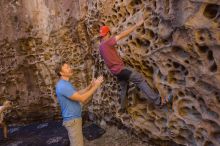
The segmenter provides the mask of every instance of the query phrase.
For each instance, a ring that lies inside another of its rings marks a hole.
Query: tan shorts
[[[84,144],[83,140],[82,127],[82,118],[76,118],[78,119],[74,119],[69,121],[63,122],[63,126],[67,129],[70,142],[70,146],[83,146]]]

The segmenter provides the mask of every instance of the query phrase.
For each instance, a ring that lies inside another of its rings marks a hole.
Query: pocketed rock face
[[[172,107],[160,109],[156,109],[153,105],[142,99],[141,93],[131,84],[128,92],[127,109],[127,113],[117,113],[120,107],[118,102],[119,98],[119,87],[115,78],[108,73],[102,59],[97,57],[95,61],[97,72],[102,73],[107,77],[104,85],[95,96],[89,111],[93,113],[100,119],[111,122],[115,120],[121,121],[123,125],[135,130],[139,135],[159,140],[170,140],[183,145],[195,145],[199,146],[220,145],[220,121],[219,116],[220,112],[220,72],[219,68],[220,62],[220,5],[219,1],[186,0],[182,1],[172,0],[151,0],[147,1],[139,0],[111,0],[89,2],[89,10],[87,24],[91,31],[89,36],[97,36],[99,26],[104,24],[110,26],[113,34],[117,34],[128,27],[134,24],[142,17],[145,19],[144,24],[129,36],[121,41],[117,48],[127,65],[131,66],[143,74],[151,87],[160,93],[160,96],[166,96],[171,92],[174,97]],[[98,40],[94,39],[93,44],[98,45]],[[97,49],[94,54],[98,54]]]
[[[1,104],[5,99],[13,100],[13,107],[6,116],[8,123],[13,124],[24,123],[55,118],[60,118],[60,110],[55,96],[54,87],[58,78],[55,73],[54,69],[57,62],[62,59],[70,63],[74,68],[74,76],[72,80],[77,88],[81,88],[86,86],[91,78],[92,71],[88,69],[92,64],[92,58],[85,27],[84,22],[78,21],[85,16],[80,11],[85,13],[83,5],[85,1],[80,1],[81,3],[75,1],[63,0],[56,1],[35,0],[31,1],[27,0],[13,0],[9,1],[1,1],[0,4],[1,9],[0,22],[0,100]]]
[[[54,71],[55,64],[62,58],[70,62],[75,69],[72,81],[77,88],[82,88],[89,84],[91,78],[100,74],[105,75],[105,82],[95,95],[93,101],[84,109],[89,111],[91,119],[119,124],[120,123],[131,129],[144,140],[154,139],[162,141],[173,141],[180,144],[187,145],[208,146],[220,144],[220,73],[219,69],[220,59],[220,4],[218,0],[104,0],[82,0],[78,1],[64,0],[53,1],[39,0],[12,0],[10,1],[1,1],[0,30],[0,60],[1,65],[0,80],[0,92],[1,102],[8,98],[14,99],[15,108],[7,115],[7,121],[20,123],[36,121],[54,118],[59,116],[60,111],[55,97],[54,88],[57,78]],[[149,85],[163,97],[173,93],[173,104],[167,108],[158,109],[144,99],[142,93],[131,83],[129,87],[126,113],[119,113],[119,93],[120,89],[116,79],[109,73],[98,52],[98,38],[99,26],[104,24],[110,26],[113,34],[117,34],[136,23],[142,16],[145,20],[143,25],[141,26],[128,37],[122,40],[117,48],[125,63],[142,73]]]
[[[58,118],[60,114],[54,90],[55,84],[58,78],[54,72],[56,63],[61,59],[66,61],[70,63],[74,68],[74,77],[70,80],[74,83],[75,87],[80,88],[84,87],[88,84],[88,80],[91,80],[92,72],[88,70],[88,66],[91,66],[91,58],[88,54],[83,51],[87,49],[82,45],[80,46],[77,40],[73,40],[73,36],[71,36],[72,33],[69,28],[70,26],[60,28],[59,32],[52,33],[48,41],[43,43],[41,38],[33,38],[31,37],[23,39],[19,39],[15,42],[10,44],[9,42],[4,41],[1,53],[1,85],[0,83],[1,91],[1,99],[2,101],[6,99],[13,100],[13,107],[9,115],[8,120],[14,124],[15,119],[17,123],[30,122],[54,118]]]

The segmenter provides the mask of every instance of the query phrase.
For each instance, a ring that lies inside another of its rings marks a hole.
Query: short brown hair
[[[55,73],[60,77],[61,76],[60,72],[62,67],[66,62],[67,61],[61,61],[57,63],[55,67]]]

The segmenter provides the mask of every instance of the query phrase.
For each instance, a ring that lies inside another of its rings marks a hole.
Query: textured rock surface
[[[134,129],[139,133],[145,134],[154,139],[171,140],[184,145],[220,145],[219,133],[220,129],[219,109],[220,95],[220,73],[219,69],[220,57],[219,58],[220,50],[220,14],[220,9],[219,2],[215,1],[206,2],[198,1],[154,0],[149,1],[133,0],[120,0],[111,1],[106,0],[105,2],[99,1],[91,1],[89,15],[87,23],[93,29],[92,35],[97,34],[97,23],[88,21],[96,19],[99,22],[109,25],[112,29],[114,34],[119,32],[128,26],[134,24],[142,15],[145,19],[144,25],[121,42],[118,50],[127,64],[142,72],[146,79],[153,88],[159,92],[161,96],[165,96],[172,91],[174,97],[172,110],[165,109],[156,109],[146,102],[141,99],[141,95],[132,85],[129,91],[127,106],[128,114],[120,114],[117,112],[119,108],[118,101],[118,85],[113,77],[104,71],[104,73],[108,79],[103,87],[95,97],[93,104],[89,109],[96,114],[99,118],[107,121],[111,121],[115,118],[120,120],[126,126]],[[96,68],[99,72],[103,72],[102,59],[96,59],[97,64]],[[108,105],[103,107],[99,105]]]
[[[83,5],[84,1],[79,1],[83,3],[81,4],[75,1],[62,0],[54,2],[55,1],[33,0],[35,1],[23,0],[18,1],[14,0],[9,1],[1,1],[0,7],[1,5],[0,28],[1,32],[0,37],[0,44],[1,48],[0,55],[0,71],[0,96],[2,101],[8,98],[14,100],[13,104],[15,106],[10,113],[8,119],[10,123],[16,121],[15,123],[19,123],[43,120],[43,119],[60,117],[60,112],[57,103],[54,91],[54,86],[57,80],[57,77],[54,72],[54,64],[62,58],[72,63],[75,68],[75,74],[73,82],[76,83],[76,87],[84,87],[91,78],[89,67],[91,63],[91,55],[86,41],[86,29],[82,26],[83,22],[79,22],[79,18],[83,17],[83,13],[79,13]],[[80,42],[79,38],[82,39]]]
[[[220,59],[220,4],[218,0],[132,0],[104,0],[82,1],[60,0],[56,1],[36,0],[15,0],[7,1],[0,1],[1,12],[0,19],[0,61],[0,92],[1,100],[12,97],[16,106],[8,116],[9,122],[16,120],[20,122],[29,122],[49,118],[59,117],[59,110],[54,93],[54,85],[56,81],[54,70],[54,65],[60,58],[64,58],[72,63],[76,70],[72,81],[77,88],[85,87],[93,76],[104,74],[106,80],[102,88],[95,94],[93,102],[87,108],[91,119],[121,124],[134,130],[143,139],[151,138],[161,140],[169,140],[181,144],[203,146],[220,145],[220,121],[219,116],[220,112],[220,73],[219,69]],[[141,93],[131,84],[128,92],[127,113],[118,114],[119,105],[118,101],[119,87],[116,80],[107,70],[98,53],[98,30],[100,25],[105,24],[111,26],[113,35],[120,32],[137,21],[140,17],[144,17],[145,23],[128,37],[120,42],[118,49],[125,62],[142,73],[150,85],[164,97],[170,92],[174,95],[173,104],[169,108],[157,109],[141,98]]]

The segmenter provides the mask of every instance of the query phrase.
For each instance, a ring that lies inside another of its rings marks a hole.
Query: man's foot
[[[158,108],[162,108],[169,103],[173,102],[172,101],[172,97],[173,98],[172,94],[170,94],[166,97],[161,97],[161,100],[159,104],[156,104],[157,109]]]
[[[161,97],[161,105],[165,105],[165,104],[173,102],[172,101],[173,96],[174,95],[170,94],[169,95],[165,97]]]

